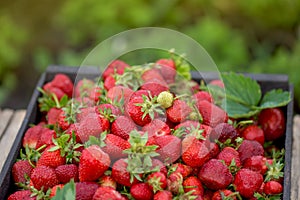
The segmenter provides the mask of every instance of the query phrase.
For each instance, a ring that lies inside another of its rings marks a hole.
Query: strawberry
[[[176,99],[171,107],[166,110],[167,118],[174,123],[179,123],[185,120],[188,115],[192,112],[192,110],[187,104],[187,103],[182,100],[178,99]]]
[[[12,175],[15,182],[16,183],[23,183],[25,184],[27,182],[26,177],[28,177],[29,178],[33,169],[33,165],[32,167],[28,160],[21,160],[14,163],[14,164],[12,168]]]
[[[156,64],[159,65],[159,70],[162,75],[164,79],[168,84],[173,83],[175,82],[176,72],[176,66],[175,62],[171,59],[161,59],[157,61]]]
[[[150,97],[150,94],[148,90],[144,90],[140,89],[132,93],[131,97],[130,95],[130,100],[131,100],[138,97],[138,98],[144,96],[142,95],[149,97]]]
[[[224,190],[219,190],[215,192],[214,193],[212,197],[212,200],[222,200],[226,199],[231,200],[237,200],[236,195],[236,194],[232,192],[233,191],[226,189],[222,189]]]
[[[263,175],[265,174],[268,169],[267,164],[266,166],[267,159],[265,157],[261,156],[253,156],[249,158],[248,158],[244,161],[243,166],[244,168],[251,169],[253,171],[255,171]]]
[[[127,170],[127,165],[128,167],[127,160],[125,159],[120,159],[115,162],[114,163],[112,167],[112,176],[115,181],[116,179],[116,182],[122,185],[130,187],[133,183],[137,183],[139,181],[135,178],[134,177],[133,182],[130,182],[130,174]]]
[[[263,156],[264,154],[264,150],[262,145],[258,142],[254,140],[255,141],[247,140],[243,140],[243,141],[239,147],[237,151],[239,152],[241,162],[243,163],[246,159],[251,157],[254,156]]]
[[[184,178],[188,177],[193,171],[193,168],[187,165],[180,163],[175,163],[170,167],[170,171],[171,170],[175,172],[179,172],[182,176]]]
[[[164,91],[168,91],[169,89],[168,85],[163,81],[157,80],[153,80],[146,82],[142,84],[140,88],[143,90],[145,90],[149,91],[152,97],[157,96],[162,92]]]
[[[154,158],[153,160],[152,158],[152,165],[153,169],[157,167],[159,170],[161,172],[165,175],[167,176],[167,169],[165,165],[162,161],[159,160]]]
[[[20,190],[22,191],[17,191],[10,195],[7,200],[22,200],[20,199],[25,200],[33,200],[37,199],[35,197],[31,197],[31,193],[30,190]]]
[[[201,169],[198,175],[199,178],[204,185],[210,189],[214,190],[225,189],[233,181],[233,177],[229,170],[227,166],[220,161],[216,159],[211,159],[201,167]]]
[[[268,195],[274,195],[282,193],[283,189],[282,185],[279,182],[275,181],[269,181],[265,183],[263,188],[263,192]]]
[[[63,190],[64,184],[57,184],[59,185],[55,185],[55,186],[51,188],[51,192],[49,196],[51,198],[52,198],[57,195],[58,187],[61,191],[62,188]]]
[[[51,82],[52,87],[55,87],[61,89],[68,97],[72,97],[73,89],[73,83],[69,77],[63,74],[56,74],[54,78]]]
[[[102,75],[103,79],[105,79],[109,76],[115,73],[115,72],[120,75],[124,73],[124,70],[128,67],[130,66],[124,62],[120,60],[113,60],[108,66],[105,70]]]
[[[48,146],[53,145],[53,139],[57,138],[56,137],[56,134],[54,130],[49,130],[51,129],[45,128],[43,126],[42,131],[42,132],[38,140],[36,145],[36,149],[37,149],[41,147],[44,145]]]
[[[238,151],[231,147],[226,147],[218,154],[217,159],[224,161],[227,166],[230,166],[233,160],[234,160],[234,162],[237,167],[241,167],[241,163]]]
[[[22,142],[24,149],[27,145],[29,148],[36,149],[36,146],[39,139],[41,135],[41,133],[43,129],[43,127],[39,125],[35,125],[37,126],[30,127],[29,130],[28,128],[24,135],[23,140],[23,144]]]
[[[155,194],[153,199],[156,200],[172,200],[172,193],[170,191],[166,190],[161,190],[163,191],[159,191]]]
[[[159,119],[154,119],[154,120],[144,126],[143,127],[142,129],[143,131],[148,133],[148,136],[149,138],[154,137],[158,137],[166,135],[170,135],[171,131],[168,125],[164,122]]]
[[[214,127],[214,131],[212,131],[210,135],[210,139],[213,143],[214,142],[217,140],[222,143],[223,143],[228,140],[231,140],[229,141],[234,142],[235,140],[239,135],[238,133],[232,125],[225,123],[220,123]]]
[[[133,92],[134,91],[129,88],[122,86],[118,86],[118,85],[114,87],[109,90],[108,90],[107,94],[107,98],[111,100],[113,103],[114,101],[121,102],[119,101],[123,98],[125,103],[128,102],[129,99]]]
[[[98,188],[95,193],[93,197],[93,200],[108,200],[106,199],[113,200],[125,200],[125,198],[117,191],[113,188],[111,187],[104,187],[102,186]]]
[[[198,195],[203,196],[204,192],[204,189],[201,182],[197,177],[191,176],[187,178],[183,181],[183,184],[184,192],[187,193],[191,191],[193,191],[189,194],[191,195]]]
[[[221,80],[217,79],[215,80],[213,80],[209,82],[210,85],[214,85],[220,87],[220,88],[224,88],[224,84]]]
[[[92,181],[96,180],[103,175],[105,171],[109,168],[111,160],[110,159],[109,155],[102,151],[100,147],[95,145],[93,145],[83,150],[80,159],[78,172],[79,170],[79,179],[81,182],[86,181]]]
[[[99,187],[99,185],[97,183],[93,182],[77,182],[76,184],[75,182],[76,196],[76,200],[89,200],[93,199],[93,197],[95,193]]]
[[[255,125],[249,125],[251,126],[247,126],[245,129],[244,128],[241,134],[242,137],[247,140],[255,140],[261,144],[262,145],[263,145],[265,140],[264,133],[264,132],[259,126]]]
[[[167,179],[164,173],[158,171],[158,172],[151,173],[147,178],[147,182],[150,187],[153,191],[155,194],[158,191],[160,191],[166,188],[167,186]]]
[[[56,185],[60,183],[59,182],[55,173],[54,169],[51,168],[47,166],[38,166],[32,170],[31,177],[31,181],[33,185],[37,190],[41,190],[43,187],[43,190],[44,192]]]
[[[117,184],[116,181],[111,177],[113,176],[107,175],[104,174],[104,175],[100,177],[99,183],[101,187],[111,187],[115,189],[117,188]]]
[[[203,119],[203,123],[206,125],[208,125],[214,127],[219,124],[222,123],[227,122],[228,118],[228,116],[226,112],[217,106],[210,102],[205,100],[203,100],[201,101],[196,103],[196,105]]]
[[[263,182],[263,177],[260,173],[247,169],[240,169],[235,176],[235,178],[233,184],[235,185],[236,191],[240,193],[240,195],[246,198],[250,198],[253,197],[254,193],[259,190],[260,187]]]
[[[149,69],[145,71],[144,72],[141,77],[144,82],[150,82],[154,80],[156,81],[165,82],[165,81],[159,70],[160,69],[153,68],[151,69]]]
[[[135,124],[129,117],[125,116],[118,116],[115,121],[112,123],[111,128],[111,133],[121,137],[122,138],[126,140],[129,138],[129,135],[132,130],[136,130],[137,129]]]
[[[264,132],[265,139],[268,141],[271,141],[279,138],[284,135],[285,129],[285,119],[284,114],[282,110],[278,108],[268,108],[270,109],[266,109],[261,112],[258,117],[258,122],[261,126]]]
[[[53,86],[51,82],[49,82],[45,84],[42,89],[46,92],[45,93],[49,95],[50,96],[55,96],[55,98],[58,98],[56,99],[61,100],[63,97],[64,96],[66,95],[64,91],[61,89]]]
[[[107,77],[104,82],[104,87],[107,91],[114,87],[115,87],[116,83],[116,82],[115,78],[111,75]]]
[[[76,128],[77,128],[77,134],[81,142],[85,142],[88,141],[89,137],[92,136],[99,137],[101,133],[102,132],[109,129],[109,124],[108,120],[102,117],[101,117],[95,113],[90,113],[83,119],[80,122]]]
[[[41,156],[37,163],[37,166],[46,166],[50,167],[55,168],[66,163],[66,158],[62,156],[61,155],[61,151],[59,149],[55,150],[50,149],[56,146],[54,146],[53,144],[53,146],[49,146],[49,147],[45,149],[41,155]]]
[[[182,173],[176,172],[174,172],[170,174],[167,180],[167,185],[168,183],[167,189],[174,194],[179,194],[183,189],[183,185],[182,187],[183,182],[183,178],[181,174]]]
[[[95,84],[94,81],[87,79],[84,78],[84,79],[79,80],[76,85],[75,88],[75,97],[83,97],[90,93],[90,92]]]
[[[159,158],[162,162],[171,163],[175,162],[180,156],[181,154],[181,142],[179,138],[175,136],[171,135],[166,135],[164,136],[157,137],[153,140],[155,140],[155,145],[158,145],[158,147],[156,151],[159,155]]]
[[[144,183],[135,183],[137,184],[133,184],[130,189],[130,193],[134,199],[139,200],[149,200],[153,199],[153,192],[151,188],[148,184]]]
[[[126,156],[127,155],[123,153],[124,150],[130,148],[130,145],[128,141],[116,135],[112,134],[107,134],[105,140],[104,139],[105,146],[101,149],[105,152],[110,156],[111,160],[116,160]]]
[[[109,119],[113,118],[113,119],[122,114],[121,113],[121,112],[119,108],[114,105],[106,103],[107,104],[101,104],[96,107],[96,112],[99,116],[100,114],[102,115],[106,118]]]
[[[168,91],[163,91],[160,93],[159,94],[157,98],[157,101],[162,107],[166,109],[172,106],[173,104],[174,99],[174,95]]]
[[[52,107],[48,112],[46,117],[47,119],[47,124],[49,124],[56,125],[58,121],[58,118],[61,112],[61,109],[60,108]]]
[[[203,100],[205,100],[211,103],[213,103],[213,99],[210,93],[209,93],[205,91],[198,91],[197,93],[193,94],[192,98],[193,98],[195,102],[199,102]]]
[[[193,167],[201,167],[204,163],[210,159],[210,154],[209,150],[205,144],[205,143],[197,139],[196,137],[192,136],[188,136],[182,140],[182,159],[185,164],[190,166]]]
[[[68,183],[72,178],[76,183],[78,180],[78,167],[74,164],[69,164],[65,165],[61,165],[55,168],[55,172],[58,179],[60,183]]]
[[[143,97],[138,97],[131,99],[128,103],[126,107],[126,111],[134,122],[139,126],[143,126],[151,122],[155,117],[158,113],[163,114],[159,104],[155,103],[156,99],[156,97],[152,98],[153,97],[141,96]]]
[[[169,67],[175,70],[176,70],[176,64],[173,59],[160,59],[156,61],[156,65],[157,64],[161,66],[164,66]]]

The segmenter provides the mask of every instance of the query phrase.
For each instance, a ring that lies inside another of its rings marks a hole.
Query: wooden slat
[[[291,199],[295,199],[295,200],[300,198],[300,189],[299,191],[300,183],[300,139],[300,115],[296,115],[294,118],[293,137],[293,144],[292,161],[291,180]]]
[[[0,150],[1,148],[0,155],[0,172],[9,152],[14,141],[18,131],[21,125],[25,115],[26,111],[24,110],[19,110],[15,112],[13,112],[13,114],[10,121],[9,121],[4,133],[1,139],[0,144]]]
[[[6,129],[7,125],[9,122],[13,114],[13,110],[9,109],[5,109],[1,111],[0,114],[0,141],[3,134]]]

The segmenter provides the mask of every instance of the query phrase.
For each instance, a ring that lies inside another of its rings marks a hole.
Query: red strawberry
[[[183,181],[184,192],[187,193],[191,191],[194,191],[189,195],[198,195],[203,196],[204,192],[204,189],[201,182],[197,177],[191,176],[187,178]]]
[[[113,200],[125,200],[125,198],[117,191],[113,188],[111,187],[104,187],[102,186],[98,188],[95,193],[93,197],[93,200],[108,200],[106,199]]]
[[[122,138],[126,140],[130,139],[129,138],[129,135],[132,130],[136,130],[137,129],[135,124],[131,119],[126,116],[118,116],[115,121],[112,123],[111,128],[111,133],[121,137]]]
[[[258,142],[254,140],[255,141],[248,140],[244,140],[240,146],[239,147],[237,151],[239,152],[241,162],[243,163],[245,160],[253,156],[263,156],[264,154],[264,150],[262,145]]]
[[[144,183],[135,183],[137,184],[133,184],[130,189],[130,193],[134,199],[139,200],[149,200],[153,199],[153,195],[154,195],[152,190],[148,184]]]
[[[171,131],[168,125],[164,122],[158,119],[154,119],[154,120],[150,122],[151,123],[145,125],[142,129],[143,131],[148,133],[148,138],[154,137],[158,137],[166,135],[170,135],[171,133]]]
[[[20,199],[25,200],[34,200],[37,198],[35,197],[31,197],[31,192],[28,190],[20,190],[22,191],[17,191],[10,195],[7,200],[22,200]]]
[[[58,121],[58,118],[61,112],[61,109],[54,107],[52,107],[48,112],[46,117],[47,119],[47,123],[49,124],[56,125]]]
[[[263,175],[265,174],[268,169],[267,164],[266,166],[267,159],[265,157],[261,156],[253,156],[249,158],[244,161],[243,166],[245,168],[250,169],[259,173]]]
[[[218,154],[217,159],[222,160],[224,161],[227,166],[231,166],[230,165],[234,159],[234,161],[236,166],[239,167],[241,166],[241,162],[240,160],[238,151],[231,147],[226,147]]]
[[[233,184],[235,185],[236,189],[236,191],[240,193],[240,195],[246,198],[250,198],[253,197],[254,193],[259,190],[260,187],[263,182],[263,176],[257,172],[247,169],[240,169],[235,176],[235,178]]]
[[[69,97],[72,97],[73,90],[73,86],[74,87],[72,82],[70,78],[67,76],[63,74],[57,74],[51,82],[52,86],[60,89]]]
[[[141,77],[144,82],[150,82],[154,80],[162,82],[166,82],[165,81],[163,77],[159,71],[158,69],[154,68],[152,69],[146,70],[142,75]]]
[[[62,183],[68,183],[72,178],[76,183],[78,180],[78,167],[76,165],[72,164],[67,164],[69,165],[62,165],[55,168],[55,172],[59,181]]]
[[[49,147],[45,149],[41,155],[41,156],[37,163],[37,166],[46,166],[50,167],[55,168],[66,163],[66,158],[61,156],[61,152],[60,149],[52,151],[51,148],[55,146],[49,146]]]
[[[219,124],[225,122],[227,122],[228,118],[228,116],[226,112],[217,106],[210,102],[205,100],[203,100],[201,101],[196,103],[196,105],[201,115],[202,115],[203,121],[204,124],[207,125],[214,127]]]
[[[205,100],[209,102],[213,103],[213,99],[211,95],[209,95],[211,94],[205,91],[199,91],[193,95],[192,98],[197,102],[201,102],[199,101]]]
[[[39,139],[41,135],[41,131],[43,130],[43,127],[39,125],[38,125],[31,127],[26,131],[24,136],[23,139],[23,147],[25,148],[27,145],[29,148],[36,149],[36,146]]]
[[[158,167],[159,171],[163,173],[163,174],[167,176],[167,169],[164,163],[161,161],[157,159],[152,159],[152,164],[153,168]]]
[[[137,183],[138,181],[135,177],[132,184],[130,181],[130,174],[127,170],[127,165],[128,165],[125,159],[119,159],[113,164],[112,169],[112,176],[115,181],[116,179],[116,182],[122,185],[130,187],[133,183]]]
[[[65,95],[66,95],[64,91],[61,89],[53,86],[52,83],[53,82],[49,82],[47,83],[43,86],[43,90],[48,94],[53,95],[53,94],[58,98],[56,99],[61,100],[61,98]]]
[[[94,195],[96,191],[99,187],[99,185],[97,183],[93,182],[77,182],[76,184],[75,182],[76,194],[76,200],[92,200]]]
[[[156,64],[160,65],[159,66],[159,70],[162,75],[164,79],[168,84],[173,83],[175,82],[176,72],[176,65],[174,61],[175,60],[169,59],[161,59],[157,61],[156,60]]]
[[[181,188],[182,190],[183,179],[182,175],[178,172],[174,172],[170,174],[167,180],[168,187],[167,185],[168,190],[174,194],[176,194],[180,193]]]
[[[100,147],[95,145],[93,145],[83,150],[80,158],[79,165],[79,179],[81,182],[86,181],[92,181],[96,180],[103,175],[105,171],[109,168],[110,164],[110,160],[109,155],[102,151]]]
[[[27,180],[24,178],[27,176],[29,178],[33,169],[33,168],[30,164],[28,160],[21,160],[14,163],[12,170],[13,180],[14,178],[15,183],[26,183]]]
[[[224,88],[224,83],[220,80],[213,80],[209,82],[210,85],[214,85],[220,87],[220,88]]]
[[[153,191],[155,194],[158,191],[165,189],[167,186],[167,179],[164,173],[158,171],[158,172],[151,173],[147,178],[147,182],[150,187]]]
[[[235,196],[232,191],[227,189],[222,189],[224,190],[219,190],[214,193],[212,199],[213,200],[223,200],[224,198],[227,199],[234,200],[238,199],[236,198],[236,194]]]
[[[43,191],[46,191],[56,185],[60,183],[59,182],[55,173],[54,169],[51,168],[47,166],[38,166],[32,170],[31,177],[31,181],[33,185],[37,190],[41,190],[43,186]]]
[[[118,107],[115,106],[111,104],[101,104],[96,107],[96,112],[98,115],[101,114],[105,117],[106,117],[105,114],[110,114],[114,116],[115,117],[119,116],[120,114],[121,116],[121,112]]]
[[[153,199],[156,200],[172,200],[172,193],[170,191],[166,190],[161,190],[163,191],[159,191],[155,194]]]
[[[265,183],[263,188],[263,192],[268,195],[274,195],[282,193],[283,189],[282,185],[279,182],[275,181],[269,181]]]
[[[67,119],[66,112],[63,110],[62,110],[58,117],[58,123],[59,127],[63,130],[67,130],[69,128],[70,124],[70,123]]]
[[[214,190],[225,189],[233,181],[233,177],[229,170],[227,166],[225,165],[220,161],[216,159],[212,159],[203,165],[200,171],[198,176],[202,183],[208,187],[210,189]]]
[[[77,128],[77,134],[82,143],[88,141],[89,137],[92,136],[99,137],[102,132],[109,129],[109,124],[108,120],[95,113],[90,113],[83,119],[80,122],[76,128]]]
[[[99,182],[101,187],[111,187],[115,189],[117,188],[117,184],[116,181],[111,177],[113,176],[107,175],[103,175],[102,177],[101,175]]]
[[[42,128],[42,132],[38,141],[36,145],[36,149],[40,148],[41,146],[46,145],[48,146],[53,145],[53,139],[57,138],[56,137],[56,134],[54,130],[51,130],[47,128]]]
[[[133,92],[134,91],[129,88],[122,86],[116,86],[112,88],[107,92],[107,98],[111,100],[112,102],[116,101],[119,102],[123,97],[124,99],[125,104],[129,99]]]
[[[181,154],[181,141],[178,137],[171,135],[166,135],[164,136],[157,137],[153,140],[155,140],[155,145],[158,145],[158,147],[156,151],[159,155],[160,154],[159,158],[162,162],[171,163],[175,162],[180,156]]]
[[[136,91],[130,96],[130,100],[135,98],[138,97],[138,98],[144,96],[142,95],[149,97],[149,91],[148,90],[144,90],[140,89]]]
[[[182,176],[184,178],[188,177],[193,171],[193,168],[187,165],[180,163],[174,163],[173,165],[172,163],[171,169],[175,169],[174,173],[175,172],[179,172]]]
[[[258,118],[258,122],[261,126],[264,132],[265,139],[268,141],[271,141],[279,138],[284,135],[285,129],[285,119],[283,111],[278,108],[270,108],[264,110],[260,113]]]
[[[115,72],[120,75],[122,75],[124,72],[125,68],[129,67],[129,65],[124,62],[120,60],[115,60],[111,62],[105,70],[102,75],[105,80],[109,75],[111,75],[115,73]]]
[[[182,100],[178,99],[176,99],[171,107],[166,110],[167,118],[174,123],[179,123],[185,120],[188,115],[192,112],[192,110],[187,104],[187,103]]]
[[[156,65],[157,64],[161,66],[166,66],[171,68],[175,70],[176,70],[176,65],[174,61],[175,60],[169,59],[160,59],[156,61]]]
[[[94,86],[95,85],[94,81],[87,79],[82,79],[78,81],[75,87],[75,97],[81,97],[85,96],[90,93],[90,92]]]
[[[265,138],[264,136],[264,132],[259,126],[255,125],[252,125],[248,126],[244,129],[243,130],[241,134],[244,139],[251,140],[255,140],[261,144],[262,146],[264,143]]]
[[[221,141],[219,142],[223,143],[227,140],[230,139],[232,143],[236,140],[235,139],[240,135],[238,133],[232,125],[225,123],[221,123],[217,125],[216,125],[214,129],[215,130],[211,132],[210,137],[210,139],[213,143],[216,140]]]
[[[162,92],[164,91],[168,91],[169,89],[168,85],[163,81],[157,80],[152,80],[147,82],[146,81],[143,85],[142,83],[141,89],[144,90],[145,90],[149,91],[152,97],[157,96]]]
[[[107,91],[114,87],[115,87],[116,83],[116,82],[115,78],[111,75],[107,77],[104,82],[104,87]]]
[[[205,143],[197,139],[197,138],[193,136],[189,136],[185,138],[184,138],[182,142],[182,159],[184,163],[192,167],[201,167],[204,163],[210,159],[210,152]]]
[[[111,160],[115,160],[128,156],[122,152],[125,151],[123,150],[130,148],[130,145],[128,141],[116,135],[112,134],[107,134],[105,139],[104,141],[106,145],[103,148],[102,146],[102,150],[108,154],[110,156]]]

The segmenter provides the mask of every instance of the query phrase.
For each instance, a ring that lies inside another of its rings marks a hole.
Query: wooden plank
[[[9,152],[14,141],[18,131],[20,127],[25,116],[26,111],[24,110],[19,110],[15,112],[14,112],[12,117],[11,118],[7,127],[0,142],[0,172],[1,170],[3,165],[6,159]]]
[[[6,129],[7,125],[9,122],[13,114],[13,110],[9,109],[3,109],[5,110],[1,110],[0,115],[0,140],[1,142],[1,138],[3,134]]]
[[[300,169],[299,171],[300,165],[300,115],[296,115],[294,118],[293,137],[293,144],[292,161],[291,180],[291,199],[299,199],[300,197],[300,189],[299,191],[300,183]]]

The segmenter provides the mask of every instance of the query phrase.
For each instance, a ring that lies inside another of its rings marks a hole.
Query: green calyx
[[[143,101],[143,103],[138,103],[134,105],[141,107],[141,111],[143,112],[142,120],[143,119],[149,114],[150,118],[153,119],[154,119],[155,115],[155,113],[164,114],[164,113],[160,104],[158,103],[157,102],[157,97],[152,97],[149,93],[149,97],[145,95],[142,95]]]

